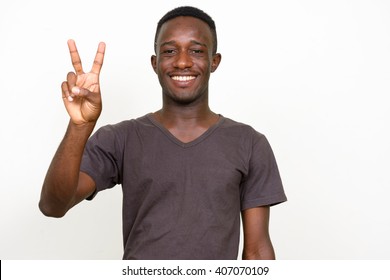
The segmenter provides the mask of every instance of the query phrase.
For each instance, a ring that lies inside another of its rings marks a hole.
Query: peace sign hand
[[[83,70],[81,61],[75,42],[69,39],[68,43],[71,59],[75,72],[68,73],[67,80],[62,83],[62,96],[67,111],[71,118],[71,120],[74,124],[79,125],[96,122],[101,112],[102,106],[99,79],[100,72],[103,64],[105,49],[105,43],[101,42],[99,45],[91,71],[86,74]]]

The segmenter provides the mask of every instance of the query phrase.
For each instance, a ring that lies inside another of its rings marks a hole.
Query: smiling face
[[[213,54],[213,39],[211,31],[208,25],[201,20],[193,17],[185,16],[181,16],[170,20],[163,24],[156,40],[156,55],[152,57],[152,65],[154,70],[157,74],[162,88],[163,94],[164,102],[172,101],[181,104],[190,104],[196,101],[207,101],[208,95],[208,85],[210,74],[216,70],[220,62],[221,57],[220,54]]]

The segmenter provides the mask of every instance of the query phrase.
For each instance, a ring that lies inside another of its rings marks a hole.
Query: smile
[[[197,77],[195,76],[172,76],[171,78],[176,81],[188,81],[193,80]]]

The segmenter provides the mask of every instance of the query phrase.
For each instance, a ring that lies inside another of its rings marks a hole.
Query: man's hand
[[[101,42],[99,45],[91,71],[86,74],[83,70],[81,60],[74,41],[69,39],[68,43],[71,59],[75,72],[68,73],[67,80],[62,83],[62,97],[67,111],[70,116],[72,122],[77,125],[81,125],[96,122],[101,112],[102,106],[99,79],[100,72],[103,64],[105,49],[105,43]]]

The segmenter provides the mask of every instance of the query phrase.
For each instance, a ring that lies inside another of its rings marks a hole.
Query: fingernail
[[[70,96],[68,96],[68,101],[71,102],[73,101],[73,98]]]
[[[73,87],[72,89],[72,93],[77,94],[81,93],[80,92],[80,89],[77,87]]]

